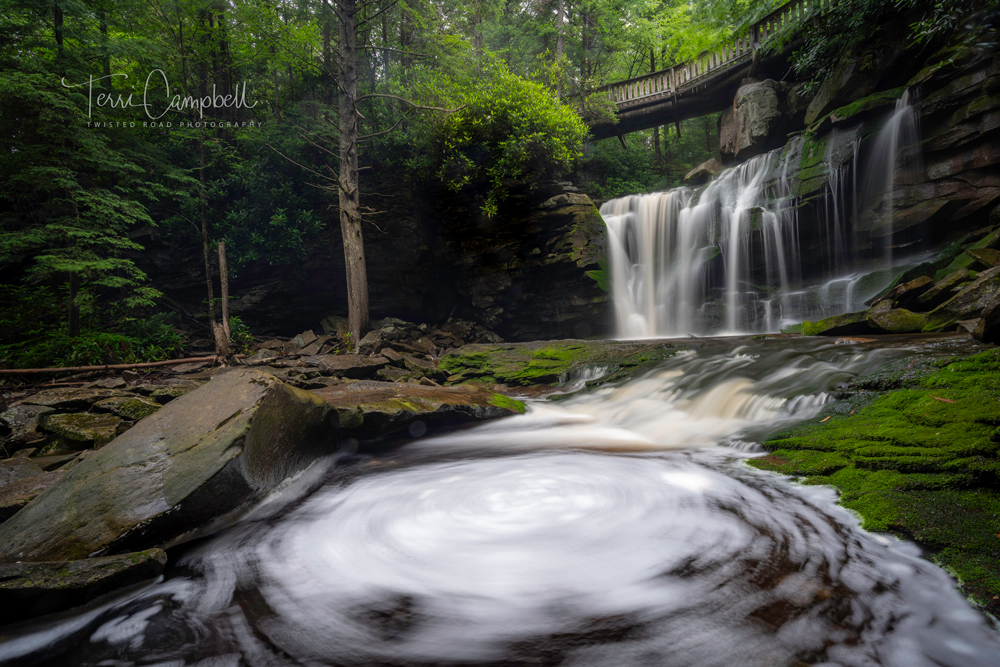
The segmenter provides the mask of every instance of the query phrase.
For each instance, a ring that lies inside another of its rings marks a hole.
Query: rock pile
[[[324,333],[319,335],[310,329],[289,340],[273,339],[262,342],[257,352],[246,360],[249,365],[263,367],[285,381],[305,389],[317,389],[338,384],[345,380],[369,380],[410,383],[438,386],[446,381],[448,374],[438,369],[438,360],[450,350],[474,343],[499,343],[503,340],[492,332],[472,322],[450,319],[442,325],[417,324],[394,318],[373,321],[371,330],[359,342],[356,355],[349,353],[351,346],[345,318],[330,316],[321,321]]]
[[[1000,343],[1000,227],[992,231],[970,235],[973,241],[963,249],[959,244],[944,251],[933,261],[921,265],[903,274],[893,287],[872,299],[868,310],[831,317],[817,322],[803,322],[801,332],[806,335],[852,335],[966,331],[982,342]]]

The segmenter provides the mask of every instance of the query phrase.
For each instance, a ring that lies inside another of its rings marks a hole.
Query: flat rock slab
[[[377,356],[349,355],[315,355],[310,357],[304,357],[300,359],[301,365],[316,368],[322,372],[351,379],[364,379],[372,377],[376,372],[389,364],[389,360],[385,357]]]
[[[71,608],[88,602],[102,595],[123,587],[153,579],[161,574],[167,562],[167,554],[158,548],[142,552],[63,562],[29,562],[0,564],[0,624],[7,624]]]
[[[407,431],[411,425],[420,420],[425,427],[451,425],[512,415],[524,411],[523,403],[477,386],[437,387],[391,382],[359,381],[339,386],[320,389],[313,392],[334,407],[338,413],[342,435],[364,440],[377,439],[384,436]]]
[[[128,420],[137,421],[161,409],[161,403],[149,398],[138,396],[105,399],[96,403],[95,408],[108,411]]]
[[[113,414],[101,413],[69,413],[48,415],[42,421],[43,428],[64,438],[75,443],[87,444],[99,447],[116,438],[118,425],[122,422],[121,418]],[[78,445],[75,449],[82,448]]]
[[[117,389],[94,388],[57,388],[44,391],[34,395],[21,402],[24,404],[49,407],[64,410],[78,410],[85,409],[100,400],[109,398],[130,395],[125,392]]]
[[[44,491],[58,481],[65,474],[64,470],[56,472],[43,472],[42,474],[19,479],[9,484],[0,487],[0,522],[6,521]]]
[[[83,457],[57,483],[0,526],[0,562],[69,560],[145,549],[162,545],[241,507],[321,456],[337,450],[333,409],[317,395],[283,384],[274,377],[251,369],[235,369],[215,377],[206,385],[169,403],[103,448]]]
[[[18,480],[39,475],[44,471],[35,462],[27,458],[18,457],[0,461],[0,487],[16,482]]]

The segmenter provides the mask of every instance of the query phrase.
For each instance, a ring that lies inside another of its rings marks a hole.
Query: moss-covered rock
[[[79,560],[58,562],[27,562],[0,564],[0,624],[10,623],[68,609],[85,603],[120,588],[156,578],[163,570],[167,561],[166,553],[158,548],[147,551]]]
[[[5,521],[56,482],[66,473],[62,471],[54,471],[20,479],[6,485],[0,486],[0,522]]]
[[[933,546],[935,560],[956,572],[970,594],[996,614],[1000,606],[995,598],[1000,592],[1000,457],[1000,350],[992,350],[961,360],[957,360],[932,373],[908,381],[905,387],[882,395],[848,414],[832,410],[822,419],[778,435],[763,444],[771,455],[750,461],[754,467],[806,477],[808,483],[833,485],[841,491],[841,503],[860,514],[867,530],[892,531]]]
[[[915,308],[924,311],[932,310],[951,298],[966,284],[974,280],[976,273],[964,268],[960,268],[937,280],[934,285],[918,297]]]
[[[927,321],[926,315],[922,313],[916,313],[900,308],[882,311],[870,312],[867,320],[874,330],[889,334],[914,333],[922,331]]]
[[[801,324],[801,333],[808,336],[819,335],[837,336],[846,335],[858,335],[875,333],[868,319],[866,310],[854,313],[849,313],[826,318],[817,322],[806,321]]]
[[[82,446],[89,446],[100,447],[114,439],[117,434],[117,428],[123,419],[115,415],[103,413],[68,413],[46,415],[42,422],[44,429]]]
[[[896,102],[905,91],[905,86],[893,89],[880,91],[859,99],[849,104],[836,109],[832,113],[834,121],[841,122],[871,111],[877,109],[881,112],[886,107],[894,106]]]
[[[363,441],[371,441],[393,435],[411,432],[411,427],[420,422],[418,437],[426,433],[428,428],[456,426],[465,423],[523,413],[526,408],[522,402],[477,386],[438,387],[396,382],[359,381],[316,390],[315,394],[335,408],[338,414],[340,437]]]
[[[997,293],[1000,293],[1000,267],[995,267],[977,275],[973,281],[964,287],[954,296],[943,303],[928,314],[925,330],[929,332],[947,330],[957,322],[978,316]]]
[[[654,361],[670,357],[677,351],[673,343],[650,343],[643,341],[601,341],[559,340],[543,342],[484,345],[468,345],[450,352],[439,361],[438,369],[451,373],[448,379],[449,384],[473,382],[519,386],[554,384],[573,371],[592,366],[612,366],[620,368],[637,368]]]
[[[131,421],[137,421],[159,410],[162,406],[160,402],[141,396],[133,396],[131,397],[120,397],[102,400],[97,402],[94,407],[100,410],[105,410]]]

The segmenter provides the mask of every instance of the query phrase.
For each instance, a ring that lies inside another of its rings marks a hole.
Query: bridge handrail
[[[750,57],[767,41],[808,17],[827,10],[836,0],[791,0],[753,24],[748,29],[683,63],[651,73],[608,84],[597,89],[597,93],[606,92],[610,100],[619,106],[666,94],[676,94],[703,79]]]

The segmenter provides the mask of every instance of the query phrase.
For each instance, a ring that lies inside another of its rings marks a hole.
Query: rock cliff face
[[[890,45],[874,70],[862,68],[846,57],[810,101],[797,99],[796,87],[767,81],[744,86],[722,121],[720,139],[723,156],[741,158],[774,147],[776,133],[793,128],[766,178],[765,189],[797,197],[796,211],[803,272],[813,266],[817,279],[835,251],[828,237],[835,205],[842,219],[850,218],[845,251],[855,259],[878,259],[890,244],[896,257],[937,250],[1000,221],[990,217],[1000,201],[1000,56],[995,45],[945,47],[919,58]],[[878,177],[879,156],[893,153],[880,143],[903,94],[908,94],[920,141],[908,148],[901,142],[895,179],[889,188]],[[807,103],[803,121],[796,116]]]
[[[380,208],[386,211],[364,227],[372,319],[393,316],[416,322],[437,322],[452,316],[477,322],[512,340],[605,334],[610,326],[607,295],[587,272],[599,271],[604,249],[604,225],[593,202],[567,183],[548,182],[531,188],[514,182],[497,216],[483,216],[474,196],[465,197],[439,190],[427,191],[395,190]],[[327,237],[310,245],[301,267],[256,266],[241,271],[232,282],[230,311],[247,321],[255,333],[291,334],[318,326],[324,316],[347,313],[343,250],[337,220],[331,216]],[[139,239],[148,249],[140,261],[156,286],[191,313],[203,310],[204,281],[197,247],[174,247],[161,240],[148,237]]]

